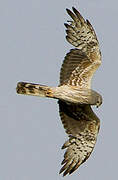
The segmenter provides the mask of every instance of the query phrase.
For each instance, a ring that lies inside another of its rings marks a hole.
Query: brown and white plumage
[[[97,135],[99,130],[100,122],[96,115],[94,113],[89,105],[78,105],[66,104],[65,102],[61,101],[59,101],[60,114],[61,118],[63,124],[67,134],[69,135],[69,139],[62,147],[62,149],[67,149],[64,155],[64,159],[62,162],[63,167],[62,168],[60,171],[61,174],[64,170],[64,176],[69,173],[70,174],[76,170],[81,164],[87,160],[91,153],[93,149],[96,142]]]
[[[66,29],[67,34],[66,38],[69,43],[76,47],[76,49],[72,49],[66,56],[61,69],[60,78],[60,83],[61,85],[65,84],[69,85],[78,86],[83,89],[84,88],[91,89],[91,80],[94,73],[101,63],[101,56],[99,48],[99,44],[94,30],[88,20],[86,22],[78,11],[74,7],[72,12],[67,9],[68,14],[70,15],[73,20],[70,24],[65,24],[67,31]],[[62,122],[66,131],[70,136],[69,140],[64,144],[63,149],[65,148],[67,149],[62,162],[63,166],[59,173],[65,172],[63,175],[70,174],[76,170],[81,164],[87,160],[91,153],[95,145],[98,132],[100,124],[99,120],[92,110],[90,105],[84,105],[66,104],[65,102],[59,101],[60,114]]]
[[[61,69],[60,78],[60,84],[66,84],[73,85],[81,87],[90,88],[91,86],[91,79],[94,73],[101,63],[101,56],[99,48],[99,44],[95,33],[93,28],[89,21],[85,21],[78,11],[74,8],[73,9],[74,13],[67,9],[68,14],[72,17],[73,20],[69,26],[69,24],[65,24],[66,28],[67,28],[66,32],[67,34],[66,38],[69,43],[70,43],[77,48],[76,49],[72,49],[66,56]]]
[[[62,163],[63,166],[60,171],[64,176],[73,172],[84,162],[88,159],[95,145],[100,125],[100,121],[93,111],[90,105],[94,105],[98,106],[102,104],[102,99],[101,95],[91,89],[91,80],[94,73],[101,63],[101,54],[99,48],[99,44],[94,30],[92,26],[88,20],[85,21],[79,12],[73,7],[73,12],[67,9],[68,14],[70,15],[72,19],[69,24],[65,24],[66,28],[67,28],[66,32],[67,34],[66,38],[69,43],[76,47],[72,49],[67,54],[61,68],[60,77],[60,83],[58,87],[52,87],[36,84],[20,82],[17,86],[17,93],[21,94],[32,95],[43,97],[55,98],[58,99],[60,116],[64,127],[70,139],[63,145],[62,149],[66,149]]]

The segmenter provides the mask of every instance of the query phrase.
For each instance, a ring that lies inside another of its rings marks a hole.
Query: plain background
[[[92,87],[102,94],[104,101],[103,105],[98,109],[94,108],[95,112],[101,120],[101,127],[96,146],[91,156],[73,175],[65,177],[65,179],[78,180],[96,180],[105,179],[109,180],[118,178],[118,138],[118,121],[117,117],[118,111],[118,84],[118,56],[118,1],[114,0],[110,1],[106,0],[65,0],[61,1],[53,0],[1,0],[0,3],[0,180],[26,180],[49,179],[62,180],[63,176],[58,174],[63,158],[64,151],[60,149],[67,138],[59,117],[58,106],[56,100],[45,99],[36,97],[17,95],[15,89],[18,81],[25,81],[55,86],[58,85],[60,68],[65,55],[72,46],[65,40],[65,31],[64,22],[70,19],[65,9],[74,6],[79,10],[84,17],[90,20],[97,34],[99,40],[102,53],[102,65],[96,73],[93,80]]]

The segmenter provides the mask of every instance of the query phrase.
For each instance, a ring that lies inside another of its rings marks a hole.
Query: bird
[[[80,13],[75,7],[72,7],[72,10],[66,9],[67,12],[71,19],[64,24],[66,28],[66,40],[75,47],[69,51],[66,55],[63,62],[60,72],[60,84],[56,87],[49,86],[24,82],[19,82],[17,85],[16,90],[18,94],[29,95],[51,98],[58,100],[60,117],[64,128],[68,136],[68,140],[63,144],[62,149],[65,149],[64,159],[61,163],[62,167],[59,173],[63,173],[63,176],[69,175],[73,173],[78,167],[88,159],[92,152],[96,143],[97,137],[100,127],[100,120],[97,116],[93,111],[92,106],[99,107],[102,103],[102,96],[97,92],[91,89],[91,81],[93,76],[95,72],[101,64],[101,53],[98,40],[95,32],[89,20],[85,20]]]

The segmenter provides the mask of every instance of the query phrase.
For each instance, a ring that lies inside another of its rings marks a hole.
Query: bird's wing
[[[63,62],[60,74],[60,85],[67,84],[79,86],[90,87],[91,81],[91,79],[94,73],[101,63],[101,54],[99,48],[99,44],[94,30],[92,26],[88,20],[85,21],[79,12],[74,8],[73,7],[73,12],[67,9],[68,14],[71,16],[72,20],[69,24],[65,24],[66,28],[67,28],[66,32],[67,34],[66,38],[69,43],[70,43],[77,48],[71,50],[66,56],[64,62]]]
[[[98,118],[94,113],[89,105],[77,105],[67,104],[67,103],[60,100],[59,101],[59,106],[60,114],[63,125],[66,130],[66,132],[69,136],[69,140],[62,146],[62,149],[67,149],[64,155],[64,159],[62,162],[63,167],[61,168],[60,173],[64,172],[63,173],[64,177],[65,175],[73,173],[81,164],[87,160],[91,153],[95,145],[97,136],[99,130],[100,124],[100,122]]]

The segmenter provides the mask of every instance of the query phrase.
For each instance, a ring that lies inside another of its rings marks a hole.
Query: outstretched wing
[[[67,134],[69,135],[69,140],[66,142],[65,143],[62,148],[63,149],[67,148],[67,149],[64,155],[64,159],[62,162],[63,167],[61,168],[60,173],[65,172],[63,173],[64,177],[65,175],[73,173],[81,164],[87,160],[91,153],[95,145],[97,136],[99,130],[100,122],[96,115],[94,113],[89,105],[72,105],[65,103],[67,102],[59,101],[59,106],[61,119]]]
[[[77,48],[76,49],[72,49],[66,56],[61,69],[60,76],[60,85],[66,84],[73,85],[90,88],[91,84],[91,79],[94,73],[101,63],[101,54],[99,48],[99,44],[94,30],[92,26],[89,21],[85,21],[78,11],[74,8],[73,7],[73,12],[67,9],[68,14],[70,15],[73,20],[68,22],[70,22],[70,24],[65,24],[66,28],[67,28],[66,32],[67,34],[66,38],[69,43],[70,43]]]

